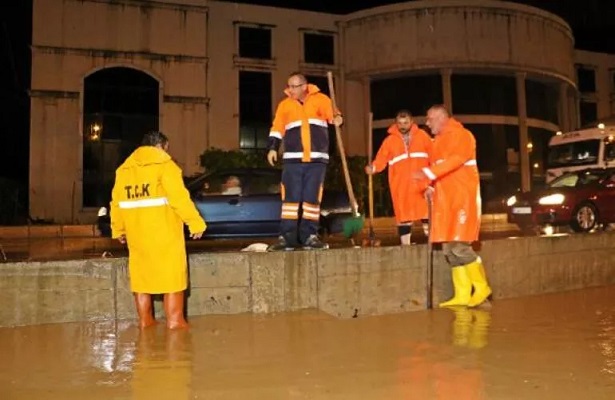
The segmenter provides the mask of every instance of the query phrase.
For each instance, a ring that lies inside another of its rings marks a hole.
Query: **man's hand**
[[[201,238],[204,232],[202,231],[200,232],[192,233],[190,236],[192,240],[197,240]]]
[[[373,166],[369,165],[367,165],[364,170],[367,175],[373,175],[375,173],[374,170]]]
[[[272,166],[274,166],[277,161],[278,154],[276,150],[269,150],[268,154],[267,155],[267,159],[268,163]]]
[[[126,244],[127,240],[126,242],[126,235],[122,235],[117,238],[117,240],[122,244]]]
[[[343,118],[341,114],[336,114],[333,119],[333,123],[335,126],[340,127],[343,123]]]

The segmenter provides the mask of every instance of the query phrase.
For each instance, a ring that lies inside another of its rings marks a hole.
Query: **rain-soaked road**
[[[352,400],[446,399],[451,400],[583,399],[604,400],[615,398],[615,286],[581,291],[497,301],[490,310],[434,310],[387,316],[340,320],[313,311],[264,317],[252,315],[198,317],[191,320],[192,328],[189,332],[169,332],[159,326],[140,333],[133,321],[98,323],[76,323],[0,329],[0,399],[20,400],[121,399],[143,400],[234,399],[275,400],[279,399]]]

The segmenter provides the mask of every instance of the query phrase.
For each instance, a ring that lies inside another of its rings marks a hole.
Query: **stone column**
[[[525,80],[526,80],[526,73],[522,72],[516,74],[516,86],[519,123],[519,156],[521,179],[521,188],[524,193],[531,189],[531,172],[528,147],[528,141],[527,108]]]
[[[565,132],[571,130],[571,123],[568,96],[568,83],[562,82],[559,86],[559,106],[558,110],[559,112],[559,122],[560,130]]]
[[[452,94],[451,81],[452,69],[447,68],[441,70],[442,87],[443,103],[449,112],[453,113]]]

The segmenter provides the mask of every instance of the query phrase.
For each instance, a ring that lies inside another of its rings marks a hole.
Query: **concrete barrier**
[[[412,311],[425,308],[425,282],[427,259],[427,245],[406,247],[365,248],[279,253],[228,253],[196,254],[190,256],[190,290],[188,304],[188,315],[252,313],[269,313],[316,308],[335,316],[344,318]],[[0,264],[0,326],[9,326],[64,322],[135,318],[132,296],[128,287],[127,259],[101,259],[63,262],[12,263]],[[484,260],[488,275],[497,299],[615,284],[615,233],[606,232],[581,235],[503,239],[483,242],[479,251]],[[434,304],[452,294],[449,271],[439,250],[434,254]]]

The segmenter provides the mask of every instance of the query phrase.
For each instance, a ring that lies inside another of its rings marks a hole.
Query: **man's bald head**
[[[439,134],[442,128],[446,123],[450,117],[450,114],[446,107],[442,105],[434,105],[428,110],[427,114],[426,125],[430,128],[431,132],[435,135]]]

